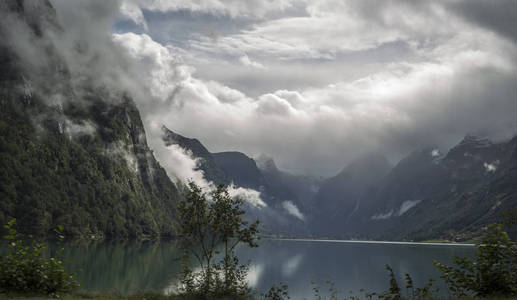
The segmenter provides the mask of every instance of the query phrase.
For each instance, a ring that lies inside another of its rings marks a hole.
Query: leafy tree
[[[257,247],[258,221],[250,224],[243,219],[244,212],[241,208],[242,199],[230,197],[226,186],[221,185],[212,193],[208,196],[195,182],[190,182],[184,198],[178,203],[179,233],[185,253],[184,260],[183,286],[185,293],[207,295],[244,295],[248,293],[249,289],[245,281],[245,277],[247,273],[247,265],[241,265],[235,253],[235,247],[240,243],[253,247]],[[195,272],[190,268],[189,263],[192,256],[196,258],[202,271]],[[223,258],[216,262],[216,256],[222,252]]]
[[[477,296],[487,296],[491,295],[512,296],[517,295],[517,248],[516,243],[511,241],[507,234],[499,224],[490,224],[487,229],[478,245],[478,250],[473,260],[463,257],[456,257],[454,261],[458,267],[444,265],[435,261],[434,263],[443,273],[441,277],[445,280],[453,296],[465,296],[473,294]]]
[[[8,250],[6,255],[0,257],[0,293],[30,293],[51,295],[57,297],[61,293],[67,293],[73,290],[79,286],[74,274],[66,272],[63,263],[60,259],[62,255],[62,249],[58,252],[56,257],[47,257],[47,246],[44,244],[33,242],[30,246],[26,245],[18,237],[17,232],[14,228],[16,220],[12,219],[5,227],[8,233],[4,238],[8,243]],[[58,238],[62,239],[62,225],[56,231]]]

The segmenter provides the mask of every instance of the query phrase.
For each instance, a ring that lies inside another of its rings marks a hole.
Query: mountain
[[[478,236],[485,226],[492,222],[500,221],[502,212],[517,207],[517,137],[508,142],[494,143],[487,139],[468,134],[443,156],[435,146],[413,151],[391,169],[385,158],[378,156],[367,156],[349,165],[337,175],[323,181],[313,202],[317,204],[310,228],[318,235],[329,235],[344,238],[361,238],[399,240],[419,240],[435,238],[443,238],[455,240],[463,240]]]
[[[27,2],[18,0],[6,0],[0,6],[6,17],[1,23],[0,60],[0,180],[0,223],[4,224],[9,219],[16,218],[18,231],[39,236],[49,236],[58,225],[64,225],[66,235],[90,237],[143,237],[166,235],[173,235],[175,230],[175,207],[180,194],[148,147],[140,115],[131,98],[123,92],[92,85],[90,78],[82,78],[83,82],[79,84],[72,78],[67,63],[45,31],[51,30],[53,35],[65,34],[55,18],[55,12],[48,0]],[[46,57],[39,57],[39,65],[28,65],[13,39],[12,30],[6,26],[14,24],[24,29],[30,47],[44,47]],[[83,54],[77,49],[76,58]]]
[[[263,220],[265,232],[338,237],[343,238],[360,238],[402,240],[420,240],[434,238],[462,240],[478,235],[486,224],[500,219],[501,212],[517,206],[516,196],[517,138],[504,143],[494,143],[485,138],[468,135],[444,155],[435,146],[415,150],[392,167],[384,156],[377,154],[366,155],[349,164],[335,176],[323,180],[305,176],[294,175],[279,169],[272,158],[262,156],[254,160],[239,152],[210,153],[198,140],[168,133],[168,144],[173,141],[200,159],[199,168],[207,174],[221,174],[218,178],[225,178],[239,187],[252,189],[260,192],[260,197],[268,206],[261,211],[253,208],[248,210],[249,215]]]
[[[467,135],[458,145],[449,150],[445,156],[440,156],[437,149],[430,148],[414,152],[395,166],[382,181],[377,192],[368,195],[369,204],[367,209],[360,213],[360,217],[356,222],[358,229],[355,233],[385,239],[398,239],[419,240],[432,238],[465,239],[476,236],[489,221],[500,220],[501,209],[499,203],[503,189],[499,182],[505,182],[512,195],[515,187],[508,183],[512,180],[511,171],[504,166],[510,164],[508,144],[504,143],[496,144],[484,138]],[[517,205],[515,198],[507,198],[507,208]]]
[[[228,185],[232,183],[240,187],[260,190],[264,187],[265,181],[254,160],[242,153],[238,152],[228,152],[212,153],[198,140],[194,138],[189,138],[176,133],[162,125],[163,136],[162,136],[165,146],[176,145],[190,152],[193,158],[198,160],[197,170],[203,171],[205,180],[211,181],[215,184],[224,184]]]
[[[307,220],[305,216],[305,210],[298,199],[297,192],[293,192],[290,187],[275,179],[281,177],[272,177],[270,172],[260,169],[256,161],[243,153],[234,151],[210,153],[204,145],[196,139],[183,136],[163,127],[163,141],[166,146],[176,145],[191,153],[193,158],[198,161],[198,170],[203,171],[206,180],[218,183],[231,184],[235,192],[244,198],[247,217],[251,220],[259,219],[262,225],[262,231],[266,233],[305,234],[309,232]],[[264,205],[258,207],[245,199],[255,193],[260,195],[260,199]],[[276,170],[278,174],[282,174],[288,177],[287,173]],[[300,187],[301,183],[292,187]]]
[[[162,130],[163,134],[162,138],[165,144],[165,146],[176,145],[191,152],[193,157],[198,158],[198,163],[197,170],[203,171],[205,179],[213,182],[216,184],[230,184],[231,180],[228,178],[227,174],[220,166],[213,155],[199,140],[185,137],[174,132],[162,125]]]
[[[244,154],[239,152],[232,151],[230,152],[225,152],[213,153],[212,155],[217,164],[221,167],[231,180],[235,184],[240,187],[249,188],[260,190],[265,186],[265,180],[258,168],[255,161]]]
[[[304,211],[313,211],[315,207],[314,198],[319,189],[322,179],[311,176],[303,175],[296,175],[279,169],[276,164],[273,158],[262,155],[256,159],[257,165],[263,175],[269,190],[279,199],[291,199]]]
[[[361,210],[363,206],[368,204],[365,197],[391,169],[391,165],[384,156],[376,154],[372,154],[361,157],[347,166],[337,175],[322,182],[318,192],[315,196],[317,204],[317,219],[314,226],[319,234],[342,234],[348,231],[351,224],[349,224],[352,217]]]

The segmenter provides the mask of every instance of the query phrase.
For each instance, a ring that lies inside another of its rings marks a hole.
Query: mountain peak
[[[260,156],[255,159],[258,168],[261,170],[269,172],[277,172],[278,168],[273,158],[269,156],[262,154]]]
[[[360,169],[364,169],[365,170],[370,169],[374,169],[378,168],[388,170],[392,168],[392,166],[385,156],[381,154],[375,153],[370,153],[362,156],[352,162],[346,166],[344,168],[340,173],[340,174],[352,172],[352,173]]]
[[[207,148],[198,140],[194,138],[190,138],[186,137],[174,132],[163,125],[161,129],[163,133],[162,138],[166,146],[177,145],[182,148],[192,151],[194,157],[206,159],[210,157],[211,155]]]
[[[173,144],[176,144],[184,148],[188,145],[189,147],[187,148],[189,148],[194,144],[200,144],[198,145],[204,148],[200,141],[194,138],[189,138],[179,134],[169,129],[164,125],[162,125],[162,129],[161,127],[163,133],[162,138],[166,145],[167,146],[169,146]]]
[[[493,143],[486,137],[482,137],[472,134],[468,133],[459,144],[458,146],[469,146],[477,148],[482,148],[491,146]]]

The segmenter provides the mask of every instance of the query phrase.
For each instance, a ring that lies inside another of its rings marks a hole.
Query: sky
[[[468,133],[487,136],[495,140],[507,139],[517,133],[517,100],[515,95],[517,79],[517,2],[510,0],[377,1],[373,0],[145,0],[93,1],[52,0],[62,24],[72,32],[94,41],[109,40],[109,43],[91,42],[102,53],[107,53],[103,47],[110,47],[109,64],[123,64],[122,68],[104,64],[107,73],[118,68],[134,76],[127,88],[133,91],[147,130],[149,143],[155,152],[159,152],[158,131],[162,124],[182,135],[198,138],[211,152],[235,150],[256,158],[263,154],[274,158],[280,168],[299,174],[331,176],[339,172],[345,165],[367,153],[381,152],[394,162],[419,147],[436,146],[445,151],[456,144]],[[173,165],[182,159],[172,160],[167,152],[157,156]]]

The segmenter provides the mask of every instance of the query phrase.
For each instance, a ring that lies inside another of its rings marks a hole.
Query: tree
[[[448,285],[450,292],[455,296],[465,296],[473,294],[477,296],[487,296],[491,295],[512,296],[517,295],[517,248],[516,243],[511,241],[507,234],[499,224],[490,224],[487,229],[478,245],[478,250],[473,260],[463,257],[456,257],[454,261],[459,268],[444,265],[435,261],[434,263],[443,273],[441,277],[445,280]]]
[[[183,286],[186,293],[209,295],[243,295],[249,292],[245,279],[247,272],[247,265],[240,265],[234,249],[241,243],[252,247],[257,247],[258,221],[250,224],[243,218],[244,212],[241,208],[243,203],[241,199],[230,196],[226,186],[220,185],[212,194],[206,194],[195,182],[190,182],[185,196],[178,204],[180,238],[185,251],[184,260]],[[192,271],[189,265],[191,256],[196,258],[201,270],[197,272]],[[223,257],[219,261],[215,261],[217,255],[222,253]]]

